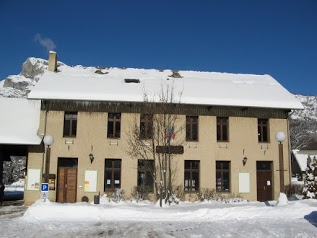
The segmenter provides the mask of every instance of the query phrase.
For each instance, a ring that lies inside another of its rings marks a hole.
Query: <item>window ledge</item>
[[[74,139],[66,139],[65,137],[65,144],[74,144]]]
[[[187,142],[188,149],[189,148],[197,148],[198,146],[198,142]]]
[[[118,147],[119,143],[119,140],[117,139],[109,139],[109,145],[117,145]]]

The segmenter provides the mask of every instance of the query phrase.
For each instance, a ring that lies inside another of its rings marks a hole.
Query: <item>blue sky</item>
[[[0,80],[11,74],[19,74],[22,64],[28,57],[37,57],[47,59],[49,49],[58,52],[59,60],[69,65],[128,67],[145,68],[189,70],[259,74],[270,74],[292,93],[310,95],[317,95],[317,0],[220,0],[216,1],[210,0],[106,0],[95,1],[79,0],[74,1],[60,0],[49,1],[37,0],[0,0]]]

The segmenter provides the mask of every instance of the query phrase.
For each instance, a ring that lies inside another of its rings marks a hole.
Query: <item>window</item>
[[[186,116],[186,141],[198,141],[198,116]]]
[[[228,118],[226,117],[217,117],[217,141],[220,142],[224,142],[228,141]]]
[[[269,138],[268,131],[269,128],[268,119],[258,119],[258,141],[261,142],[269,142]]]
[[[66,137],[76,137],[77,127],[77,112],[65,112],[64,117],[64,123],[63,136]]]
[[[153,135],[153,116],[149,114],[141,114],[140,119],[140,139],[151,139]]]
[[[198,191],[199,189],[199,161],[190,160],[186,160],[185,162],[184,175],[184,187],[185,191]]]
[[[153,177],[154,169],[154,161],[152,160],[138,160],[138,179],[137,183],[138,187],[141,187],[143,191],[152,192],[153,192],[154,181]]]
[[[117,188],[121,188],[121,160],[119,159],[105,159],[105,167],[104,186],[104,190],[113,190]]]
[[[222,192],[229,192],[230,190],[230,162],[228,161],[216,161],[216,190]]]
[[[108,116],[108,126],[107,137],[110,138],[120,138],[121,124],[121,113],[109,113]]]

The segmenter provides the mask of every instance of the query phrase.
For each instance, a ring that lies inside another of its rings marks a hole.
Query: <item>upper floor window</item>
[[[104,186],[104,190],[113,190],[117,188],[121,188],[121,159],[105,159],[105,167]]]
[[[228,192],[230,191],[230,162],[228,161],[216,161],[216,187],[217,191]]]
[[[192,160],[185,160],[184,173],[184,187],[185,191],[198,191],[199,189],[199,167],[200,161]]]
[[[217,117],[217,141],[219,142],[223,142],[228,141],[228,118],[226,117]]]
[[[140,119],[140,139],[151,139],[153,135],[153,116],[149,114],[141,114]]]
[[[153,192],[154,186],[154,181],[153,177],[154,169],[154,160],[146,160],[140,159],[142,160],[138,160],[138,179],[137,184],[139,188],[148,192]]]
[[[108,124],[107,137],[110,138],[120,138],[121,124],[121,113],[108,113]]]
[[[258,119],[258,141],[261,142],[269,142],[269,123],[268,119]]]
[[[198,116],[186,116],[186,141],[198,141]]]
[[[63,136],[66,137],[76,137],[77,129],[77,118],[78,112],[65,112],[64,117],[64,123]]]

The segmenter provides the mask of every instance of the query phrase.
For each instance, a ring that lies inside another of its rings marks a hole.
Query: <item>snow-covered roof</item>
[[[129,68],[124,69],[118,68],[106,68],[101,70],[94,67],[86,67],[80,66],[72,67],[65,65],[61,65],[56,73],[47,71],[41,78],[37,84],[29,94],[28,98],[33,99],[81,100],[98,101],[111,101],[144,102],[144,92],[148,95],[150,101],[159,101],[160,90],[165,89],[167,85],[173,86],[175,95],[182,92],[181,103],[187,104],[206,105],[235,106],[269,108],[294,109],[303,109],[302,104],[280,84],[275,79],[269,75],[235,74],[227,73],[188,71],[178,71],[181,78],[170,77],[174,73],[170,70],[141,69]],[[134,82],[126,83],[124,79],[137,79],[140,83]],[[95,72],[98,70],[99,74]]]
[[[309,155],[312,159],[312,157],[316,156],[317,159],[317,150],[292,150],[293,154],[301,170],[302,171],[306,171],[307,165],[307,161]]]
[[[0,119],[0,144],[16,144],[35,145],[41,143],[41,139],[37,134],[39,126],[40,116],[40,100],[28,100],[24,98],[0,98],[0,110],[1,114]]]

